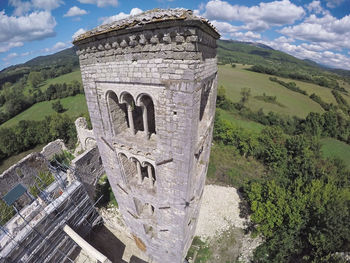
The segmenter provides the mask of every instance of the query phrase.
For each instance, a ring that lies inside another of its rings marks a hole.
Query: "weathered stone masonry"
[[[162,10],[155,9],[108,25],[104,25],[79,36],[74,41],[80,61],[83,82],[94,133],[106,172],[126,223],[134,235],[139,247],[144,250],[154,262],[182,262],[192,241],[198,215],[208,165],[214,118],[217,85],[216,40],[219,36],[216,30],[204,19],[194,16],[192,12],[184,9]]]

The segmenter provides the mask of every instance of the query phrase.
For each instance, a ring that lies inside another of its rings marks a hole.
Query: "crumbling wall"
[[[81,145],[83,150],[90,149],[96,146],[96,142],[93,130],[89,130],[87,126],[87,122],[85,118],[83,117],[79,117],[75,122],[76,129],[77,131],[78,139]]]
[[[45,158],[49,160],[52,159],[53,156],[57,154],[61,154],[64,150],[67,150],[67,148],[65,145],[63,140],[62,139],[58,139],[48,144],[42,149],[41,153]]]
[[[0,175],[0,196],[3,196],[10,190],[19,183],[22,183],[27,189],[34,184],[35,177],[40,172],[48,171],[48,162],[44,155],[40,153],[31,153],[5,171]]]
[[[104,169],[98,148],[96,147],[86,151],[72,160],[72,166],[75,171],[74,175],[78,177],[84,185],[87,191],[90,198],[94,201],[95,195],[96,185],[98,180],[104,173]]]

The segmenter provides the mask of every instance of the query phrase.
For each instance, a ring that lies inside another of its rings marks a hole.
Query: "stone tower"
[[[100,26],[77,37],[74,41],[79,56],[82,78],[94,133],[106,172],[124,219],[140,249],[144,250],[153,262],[182,263],[193,238],[207,171],[212,138],[217,88],[217,71],[216,44],[219,34],[207,20],[195,16],[190,10],[180,9],[164,10],[156,9],[105,25]]]

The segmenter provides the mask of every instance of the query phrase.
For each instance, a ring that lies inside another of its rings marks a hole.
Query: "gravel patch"
[[[204,240],[209,239],[221,234],[225,231],[227,231],[232,227],[240,228],[244,228],[245,219],[239,217],[239,205],[240,199],[236,189],[232,187],[226,187],[214,185],[206,185],[203,192],[201,208],[200,211],[195,235],[200,237]]]

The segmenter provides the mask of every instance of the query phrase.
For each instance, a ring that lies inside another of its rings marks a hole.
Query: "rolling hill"
[[[70,65],[73,67],[77,67],[79,64],[78,58],[73,47],[61,51],[51,55],[41,56],[35,58],[28,61],[24,63],[8,67],[0,71],[0,86],[4,84],[5,82],[9,82],[14,83],[25,75],[29,74],[31,70],[32,71],[40,71],[44,69],[57,68],[64,67]]]

